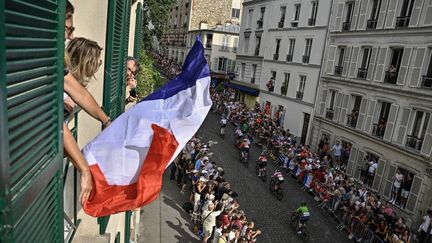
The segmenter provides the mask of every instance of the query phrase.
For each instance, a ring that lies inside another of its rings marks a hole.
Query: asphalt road
[[[298,207],[301,202],[307,202],[311,212],[311,217],[307,224],[307,227],[310,233],[310,238],[309,242],[324,242],[329,243],[338,242],[351,242],[348,238],[346,232],[340,232],[337,228],[337,223],[327,211],[318,207],[318,203],[311,194],[301,190],[301,185],[297,183],[295,179],[290,177],[285,177],[285,181],[282,186],[283,187],[284,197],[282,201],[278,201],[269,190],[269,175],[266,182],[262,182],[255,174],[255,162],[262,149],[254,145],[251,147],[249,168],[245,168],[239,161],[239,154],[233,143],[234,126],[229,125],[226,131],[226,135],[224,141],[219,135],[219,124],[220,116],[212,112],[210,112],[198,133],[206,142],[210,140],[219,142],[210,149],[217,164],[224,168],[227,181],[231,183],[231,188],[239,194],[237,198],[240,204],[240,209],[244,210],[248,219],[255,221],[257,227],[261,229],[263,233],[258,237],[258,242],[272,243],[281,242],[300,242],[301,240],[296,234],[289,221],[290,213],[293,209]],[[272,162],[267,167],[268,174],[273,173],[277,168]]]

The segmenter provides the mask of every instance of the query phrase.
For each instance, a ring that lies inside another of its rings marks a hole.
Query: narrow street
[[[255,161],[261,150],[255,144],[251,147],[249,168],[245,168],[239,161],[238,150],[234,147],[233,142],[234,126],[228,126],[226,135],[223,141],[219,135],[219,122],[220,116],[212,112],[210,112],[198,133],[206,143],[210,140],[219,142],[210,149],[214,153],[213,157],[217,164],[225,169],[227,181],[231,183],[232,189],[240,195],[237,198],[241,206],[240,208],[245,211],[248,220],[254,220],[258,228],[262,230],[262,234],[259,238],[259,242],[273,243],[280,242],[299,242],[300,238],[295,233],[289,222],[290,212],[302,202],[306,202],[311,210],[311,217],[307,226],[311,235],[309,242],[350,242],[345,232],[340,232],[337,228],[337,222],[324,210],[317,207],[318,203],[314,200],[313,196],[306,192],[301,190],[301,185],[296,182],[296,180],[290,177],[286,177],[283,186],[284,197],[282,201],[278,201],[269,191],[269,175],[266,182],[262,182],[255,174]],[[270,162],[267,168],[268,174],[273,173],[276,168],[274,164]]]

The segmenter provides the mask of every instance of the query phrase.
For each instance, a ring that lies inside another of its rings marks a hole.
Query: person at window
[[[401,192],[400,203],[402,207],[404,207],[407,201],[411,187],[412,183],[412,177],[410,173],[407,173],[403,180],[402,184],[401,185]]]
[[[111,122],[110,118],[102,110],[93,97],[72,74],[66,65],[64,76],[64,88],[65,96],[69,96],[73,102],[77,104],[90,115],[102,123],[103,127],[107,127]],[[80,180],[81,190],[79,198],[83,204],[89,197],[93,187],[92,176],[88,164],[80,150],[74,137],[68,127],[66,121],[63,124],[63,132],[64,154],[71,160],[73,164],[79,171],[81,175]],[[66,18],[65,25],[71,25],[68,26],[70,30],[74,30],[73,23],[73,19],[74,9],[72,4],[67,0],[66,9]],[[72,31],[65,31],[65,39],[73,39]],[[65,63],[69,65],[69,59],[66,52],[65,59]]]
[[[388,69],[389,73],[389,77],[390,81],[394,80],[395,79],[397,75],[396,71],[397,71],[396,67],[392,64],[391,64]]]
[[[268,89],[268,91],[273,92],[274,90],[274,77],[271,77],[269,81],[268,81],[266,85]]]
[[[137,82],[136,78],[140,70],[140,65],[137,59],[134,58],[129,56],[127,59],[127,67],[126,88],[126,103],[136,102],[137,98],[136,90]]]
[[[386,126],[386,122],[384,118],[381,118],[379,121],[378,125],[377,132],[378,137],[383,137],[384,135],[385,130]]]
[[[393,183],[392,194],[391,198],[390,203],[395,204],[396,202],[399,198],[400,189],[402,181],[403,181],[404,177],[400,170],[398,169],[397,168]]]

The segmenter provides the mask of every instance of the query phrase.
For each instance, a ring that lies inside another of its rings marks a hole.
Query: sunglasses
[[[68,35],[70,35],[75,31],[75,27],[71,26],[72,27],[69,27],[65,25],[65,31],[66,31]]]

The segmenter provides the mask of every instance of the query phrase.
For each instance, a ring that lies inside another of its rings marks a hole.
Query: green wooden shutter
[[[63,149],[61,132],[63,119],[62,92],[63,88],[64,17],[65,1],[34,1],[0,0],[0,69],[0,214],[0,242],[63,242],[63,197],[61,168],[63,155]]]
[[[131,1],[116,0],[114,1],[109,1],[107,33],[106,40],[106,50],[105,55],[106,59],[105,64],[105,71],[104,94],[103,105],[105,113],[109,114],[110,117],[115,118],[123,112],[125,103],[124,104],[125,93],[126,59],[127,55],[129,32],[129,21]]]
[[[142,40],[142,36],[143,20],[142,16],[143,12],[142,5],[140,2],[137,4],[136,15],[135,35],[134,40],[134,56],[135,58],[139,58],[140,53],[140,49]]]

